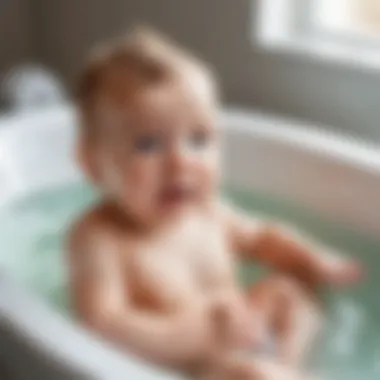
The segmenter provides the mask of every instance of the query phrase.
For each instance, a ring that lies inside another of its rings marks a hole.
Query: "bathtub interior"
[[[289,220],[324,241],[353,255],[360,254],[370,270],[370,278],[376,278],[376,254],[380,247],[378,238],[379,222],[376,216],[376,205],[380,205],[380,162],[376,149],[356,145],[354,150],[349,148],[350,144],[337,144],[330,150],[325,146],[335,140],[319,133],[303,135],[302,129],[287,128],[283,120],[281,128],[270,128],[279,122],[273,119],[269,122],[262,117],[229,112],[224,117],[226,141],[226,194],[244,208],[274,217]],[[35,231],[44,229],[44,235],[37,245],[42,250],[59,242],[72,217],[96,196],[85,184],[72,159],[75,116],[70,108],[61,108],[34,115],[26,115],[24,119],[16,118],[7,120],[8,127],[0,130],[0,231],[0,240],[4,245],[4,239],[18,240],[27,254],[28,236],[35,237]],[[0,312],[8,318],[5,325],[20,336],[22,342],[30,344],[65,369],[89,375],[98,374],[99,378],[116,378],[122,373],[134,373],[144,379],[154,379],[169,375],[142,365],[134,358],[128,360],[122,355],[86,333],[61,311],[67,311],[61,290],[64,285],[64,272],[38,272],[39,286],[26,288],[31,282],[22,282],[25,276],[15,277],[18,262],[7,261],[5,266],[0,254],[0,265],[5,273],[1,278]],[[378,378],[376,364],[380,339],[376,326],[376,317],[380,312],[376,299],[376,280],[370,280],[364,285],[342,295],[327,294],[331,324],[327,329],[335,338],[329,340],[329,346],[324,346],[323,364],[329,374],[338,374],[337,379],[355,379],[366,374],[368,379]],[[42,293],[46,279],[56,281],[58,294]],[[50,218],[38,223],[40,210],[47,210]],[[242,274],[245,279],[252,278],[252,268],[245,267]],[[16,205],[22,221],[12,217]],[[18,229],[21,225],[28,227],[25,235]],[[354,360],[354,365],[347,364],[359,355],[361,360]]]

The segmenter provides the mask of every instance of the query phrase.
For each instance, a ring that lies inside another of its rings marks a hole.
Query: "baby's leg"
[[[306,357],[310,353],[310,349],[322,326],[322,317],[320,307],[315,295],[309,290],[305,288],[299,283],[289,278],[282,276],[271,276],[252,288],[249,292],[250,300],[254,313],[259,317],[258,326],[262,326],[264,334],[269,332],[273,335],[277,349],[277,357],[285,364],[294,367],[298,367],[302,365]]]
[[[280,364],[272,360],[269,360],[251,357],[237,357],[233,355],[228,355],[230,356],[221,357],[207,372],[196,378],[196,380],[310,380],[315,379],[294,369]]]

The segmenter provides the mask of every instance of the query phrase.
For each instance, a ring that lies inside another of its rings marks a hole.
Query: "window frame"
[[[344,26],[332,25],[333,21],[331,21],[329,26],[326,22],[324,25],[318,22],[318,18],[320,15],[321,10],[317,9],[321,7],[326,7],[326,12],[327,14],[330,7],[330,12],[334,12],[333,7],[340,3],[340,6],[346,6],[348,9],[350,0],[309,0],[307,1],[315,5],[308,9],[310,11],[308,18],[312,21],[309,24],[311,29],[311,33],[318,35],[322,38],[326,39],[335,40],[343,44],[348,44],[352,46],[363,46],[369,49],[378,49],[380,52],[380,36],[376,36],[369,32],[350,29],[348,26]]]
[[[253,32],[256,44],[269,51],[300,55],[310,58],[347,66],[356,69],[368,69],[380,71],[380,39],[364,34],[353,32],[344,32],[318,24],[315,16],[317,3],[329,1],[330,4],[339,0],[252,0],[258,7],[254,9],[254,14],[257,18],[255,23],[257,27]]]

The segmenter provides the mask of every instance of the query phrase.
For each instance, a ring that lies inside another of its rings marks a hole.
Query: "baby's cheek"
[[[159,185],[159,170],[154,165],[147,163],[140,163],[133,165],[126,171],[125,179],[126,185],[129,189],[133,189],[133,191],[141,196],[147,197],[155,192]]]
[[[102,172],[102,181],[101,185],[102,189],[113,196],[117,197],[121,196],[123,192],[124,184],[123,172],[120,166],[106,161],[104,161],[102,167],[101,166]]]
[[[204,188],[208,190],[213,190],[218,187],[220,179],[220,171],[218,165],[217,165],[213,162],[208,162],[210,163],[206,164],[202,167],[201,174],[201,178],[203,185]]]
[[[204,165],[209,174],[213,176],[213,177],[218,176],[221,169],[221,153],[219,148],[217,147],[212,147],[214,148],[208,150],[205,156],[204,163]]]

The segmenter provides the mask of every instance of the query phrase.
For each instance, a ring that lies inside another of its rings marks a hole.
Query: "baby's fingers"
[[[354,285],[364,279],[364,270],[363,266],[359,263],[353,260],[337,260],[331,262],[326,265],[324,273],[324,280],[329,284],[337,286],[341,286]]]

